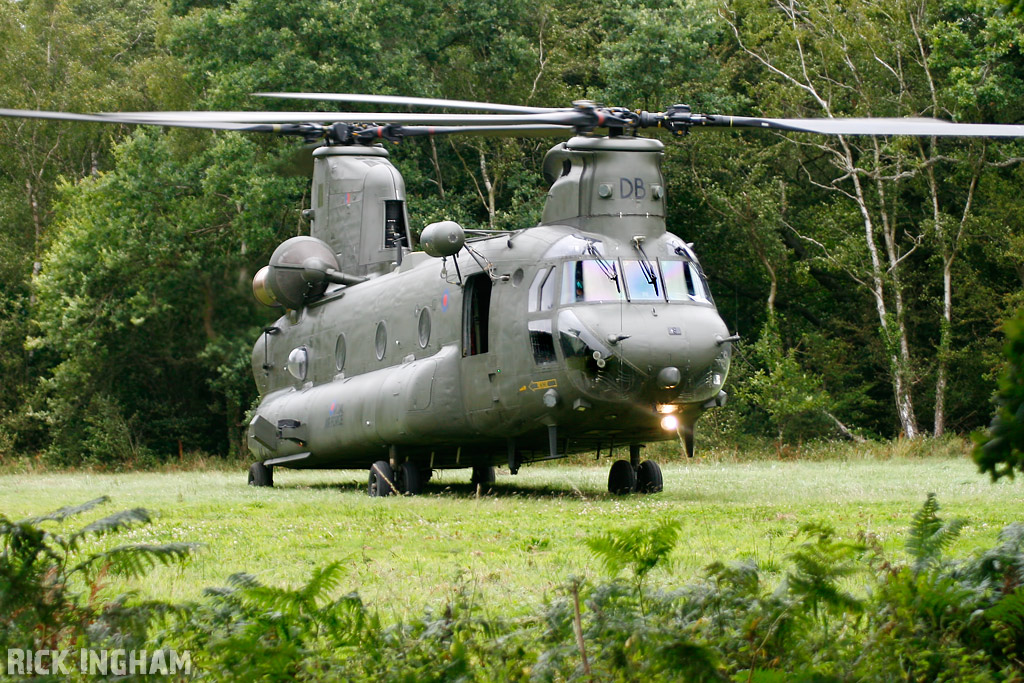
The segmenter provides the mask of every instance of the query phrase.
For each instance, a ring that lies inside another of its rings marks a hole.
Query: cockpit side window
[[[693,282],[694,293],[692,296],[695,301],[706,303],[710,302],[710,293],[708,289],[706,281],[697,265],[692,262],[686,262],[686,268],[690,278]]]
[[[550,319],[529,321],[528,326],[529,334],[535,362],[538,364],[544,364],[556,362],[556,356],[551,321]]]
[[[540,310],[541,290],[545,282],[551,277],[550,270],[542,268],[536,274],[529,290],[528,299],[528,312],[533,313]]]
[[[528,312],[548,311],[554,309],[555,299],[555,290],[556,278],[554,274],[554,266],[541,268],[537,273],[529,290]]]

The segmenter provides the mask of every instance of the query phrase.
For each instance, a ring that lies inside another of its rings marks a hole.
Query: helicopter
[[[273,468],[367,469],[369,496],[418,495],[437,469],[471,468],[474,486],[493,484],[497,462],[516,474],[524,464],[628,447],[628,457],[612,462],[607,489],[614,494],[661,492],[664,485],[660,465],[640,457],[644,443],[677,438],[692,458],[696,423],[704,412],[724,405],[733,344],[738,341],[718,312],[694,245],[668,230],[662,141],[638,134],[648,128],[682,136],[695,128],[751,129],[826,135],[1024,137],[1024,125],[970,124],[915,118],[759,118],[697,113],[681,103],[655,113],[580,101],[562,109],[416,97],[276,92],[257,96],[475,112],[148,112],[88,114],[0,109],[2,116],[272,133],[315,142],[308,233],[280,243],[253,281],[255,299],[283,313],[254,340],[251,369],[261,398],[246,431],[252,457],[248,484],[273,487]],[[404,181],[382,142],[452,134],[565,137],[547,152],[542,169],[550,186],[539,225],[514,231],[471,230],[447,220],[424,226],[417,241],[409,224]]]

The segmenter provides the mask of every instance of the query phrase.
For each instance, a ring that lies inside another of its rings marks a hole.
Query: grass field
[[[1024,520],[1024,482],[990,483],[966,456],[802,461],[775,460],[747,462],[694,460],[664,464],[665,491],[659,495],[616,497],[606,493],[607,464],[528,467],[515,477],[500,469],[494,489],[478,498],[468,484],[468,470],[438,472],[422,497],[371,499],[364,494],[365,472],[275,472],[275,489],[249,488],[243,471],[102,474],[82,473],[7,474],[0,477],[0,512],[15,520],[108,494],[112,500],[100,513],[141,506],[155,513],[155,523],[118,536],[117,542],[199,541],[204,547],[184,568],[159,569],[133,583],[112,582],[106,590],[114,594],[130,587],[148,596],[182,600],[196,597],[204,587],[222,585],[230,574],[244,570],[273,585],[305,582],[314,567],[341,560],[346,570],[345,591],[355,590],[386,619],[421,613],[424,606],[441,604],[457,587],[472,592],[486,608],[511,613],[529,610],[573,576],[597,578],[602,574],[583,540],[603,531],[669,515],[682,523],[681,541],[673,555],[673,570],[651,576],[654,584],[682,585],[711,561],[753,557],[769,570],[790,551],[793,533],[805,522],[827,522],[849,539],[864,531],[875,535],[891,553],[899,556],[903,532],[929,492],[937,493],[944,517],[964,516],[970,522],[950,554],[961,557],[990,542],[1007,523]]]

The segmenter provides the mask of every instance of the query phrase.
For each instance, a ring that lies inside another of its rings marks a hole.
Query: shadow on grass
[[[670,498],[677,503],[703,503],[721,501],[720,494],[711,494],[705,489],[691,486],[684,477],[666,478],[667,491],[662,493],[617,495],[609,492],[602,481],[598,483],[591,478],[582,487],[577,477],[516,477],[500,473],[495,483],[478,491],[475,485],[470,484],[468,471],[463,478],[450,474],[451,470],[442,470],[443,474],[435,477],[425,485],[419,497],[462,499],[489,498],[516,498],[542,500],[651,500]],[[319,470],[329,479],[336,477],[337,481],[290,481],[287,475],[278,479],[274,487],[283,490],[335,491],[340,494],[353,493],[367,494],[367,484],[364,473],[354,470]]]
[[[605,490],[580,489],[569,485],[559,486],[548,483],[499,481],[492,485],[480,488],[479,493],[476,486],[468,482],[432,481],[425,484],[419,497],[442,497],[458,499],[499,498],[556,499],[560,498],[581,499],[614,499],[623,497],[614,495]],[[283,482],[275,484],[275,488],[286,490],[307,489],[322,491],[336,491],[340,493],[366,493],[367,486],[365,482],[347,480],[338,482],[294,483]]]

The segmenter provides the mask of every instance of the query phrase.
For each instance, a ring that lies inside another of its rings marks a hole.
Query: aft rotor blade
[[[552,112],[528,114],[459,114],[413,113],[311,112],[195,111],[155,112],[135,112],[100,115],[111,120],[130,120],[134,122],[163,121],[198,122],[214,121],[218,122],[229,121],[237,123],[332,123],[336,122],[357,123],[428,125],[447,126],[472,125],[565,125],[574,126],[587,125],[593,117],[589,113],[573,110],[557,110]]]
[[[342,93],[305,93],[261,92],[252,94],[262,97],[326,101],[348,102],[397,106],[428,107],[485,111],[498,113],[523,114],[547,113],[565,110],[555,108],[537,107],[434,98]]]
[[[89,122],[109,124],[113,123],[131,125],[152,125],[198,129],[256,132],[306,134],[306,131],[299,131],[295,125],[290,123],[243,123],[220,120],[185,120],[174,118],[165,118],[157,116],[139,116],[132,114],[84,114],[35,110],[6,109],[0,108],[0,116],[19,118]]]
[[[716,115],[695,115],[690,117],[691,125],[739,128],[750,128],[814,133],[827,135],[882,136],[904,135],[911,136],[1001,137],[1024,137],[1024,125],[956,123],[927,118],[837,118],[815,119],[796,118],[790,119],[739,117]]]

